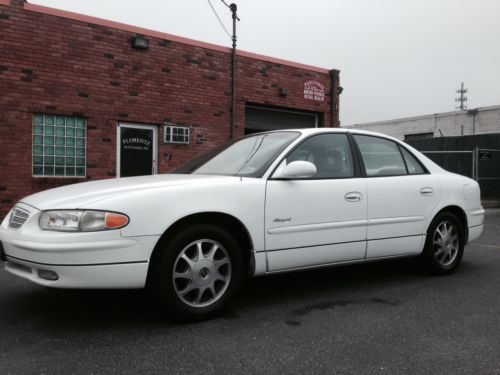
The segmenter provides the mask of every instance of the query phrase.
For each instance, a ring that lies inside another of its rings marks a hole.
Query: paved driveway
[[[143,292],[136,291],[52,291],[29,283],[0,271],[0,374],[141,373],[258,373],[447,374],[500,374],[500,211],[490,211],[487,216],[485,234],[477,241],[467,246],[463,265],[456,274],[445,277],[431,277],[421,273],[411,260],[398,261],[320,270],[268,277],[251,280],[231,307],[221,318],[197,324],[181,325],[167,321],[150,307]]]

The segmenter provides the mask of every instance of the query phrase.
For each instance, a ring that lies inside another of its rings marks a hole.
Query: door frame
[[[157,174],[158,166],[158,159],[157,155],[158,151],[158,127],[154,125],[148,125],[133,123],[118,123],[117,129],[116,156],[117,154],[116,171],[116,177],[119,178],[120,177],[121,163],[121,128],[146,129],[153,130],[153,147],[152,151],[153,155],[152,176],[153,175]]]

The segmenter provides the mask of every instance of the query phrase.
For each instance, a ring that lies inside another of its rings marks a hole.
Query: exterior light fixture
[[[133,48],[138,49],[147,50],[149,46],[149,40],[144,37],[145,36],[139,35],[134,35],[131,40],[132,46]]]
[[[288,95],[288,89],[286,88],[281,88],[280,91],[279,95],[282,97],[287,97]]]

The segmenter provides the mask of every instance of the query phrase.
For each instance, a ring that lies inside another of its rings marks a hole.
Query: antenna
[[[465,95],[468,91],[468,90],[464,88],[464,84],[462,81],[461,86],[461,88],[455,92],[461,95],[457,98],[455,98],[455,102],[459,103],[459,105],[455,108],[458,110],[459,110],[463,111],[467,109],[467,104],[466,106],[467,98]]]

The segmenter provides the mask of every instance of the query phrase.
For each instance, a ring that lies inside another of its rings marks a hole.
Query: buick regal
[[[0,255],[8,272],[48,287],[61,288],[149,288],[157,300],[175,315],[193,319],[210,316],[220,310],[235,293],[246,275],[256,276],[311,268],[410,256],[418,257],[432,273],[445,274],[453,272],[460,264],[466,243],[479,237],[483,229],[484,211],[481,206],[479,186],[474,180],[448,172],[405,143],[383,135],[369,132],[338,129],[307,129],[260,133],[235,140],[195,158],[168,174],[103,180],[76,184],[37,193],[20,200],[6,217],[0,227]]]

